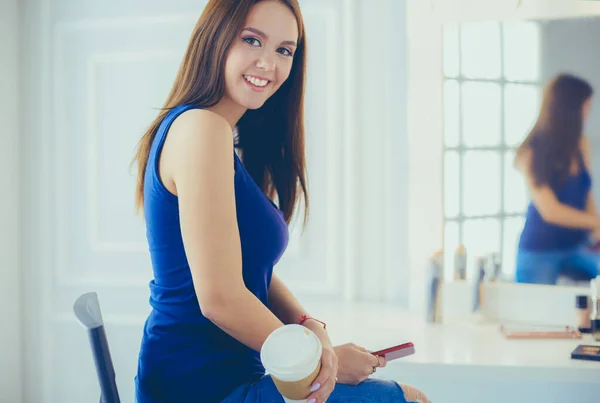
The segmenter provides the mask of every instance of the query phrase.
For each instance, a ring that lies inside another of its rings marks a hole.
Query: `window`
[[[538,23],[526,21],[509,22],[473,22],[445,27],[444,32],[444,217],[444,237],[445,279],[453,278],[454,252],[459,243],[466,247],[468,256],[467,277],[472,278],[474,274],[474,262],[477,257],[495,253],[502,257],[503,276],[513,275],[516,248],[528,200],[522,175],[513,167],[515,149],[533,125],[538,112],[541,94],[540,81],[540,32]]]

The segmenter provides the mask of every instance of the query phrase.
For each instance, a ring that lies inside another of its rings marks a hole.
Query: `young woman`
[[[220,402],[233,403],[284,402],[260,362],[259,351],[267,335],[284,324],[297,323],[305,311],[273,271],[288,242],[288,225],[299,201],[308,205],[305,171],[303,106],[306,43],[303,23],[297,0],[210,0],[198,22],[181,67],[162,112],[150,126],[140,142],[136,158],[139,168],[136,204],[144,210],[154,278],[150,283],[150,302],[152,309],[145,325],[136,379],[136,397],[139,403],[162,402]],[[333,346],[324,327],[314,318],[301,323],[316,333],[323,345],[322,368],[312,387],[308,402],[428,402],[417,389],[391,382],[364,380],[386,363],[356,345]]]
[[[589,115],[593,89],[587,82],[575,76],[564,74],[553,78],[545,90],[540,114],[534,127],[517,151],[516,164],[524,174],[531,194],[532,202],[528,208],[525,225],[519,240],[516,269],[516,281],[522,283],[555,284],[562,271],[578,271],[590,278],[599,274],[600,254],[590,250],[587,243],[592,238],[596,238],[600,229],[600,218],[597,213],[591,190],[590,153],[588,141],[583,135],[584,122]]]

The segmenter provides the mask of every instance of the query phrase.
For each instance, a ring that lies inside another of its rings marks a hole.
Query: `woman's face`
[[[289,76],[298,38],[298,26],[294,15],[288,7],[278,1],[269,0],[259,2],[252,7],[243,29],[232,45],[225,64],[226,96],[235,103],[247,109],[258,109],[274,94]]]

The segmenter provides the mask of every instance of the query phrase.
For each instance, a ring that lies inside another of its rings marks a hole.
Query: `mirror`
[[[573,74],[588,82],[598,94],[600,90],[600,18],[589,17],[549,20],[527,20],[471,22],[445,26],[443,30],[444,126],[444,280],[455,279],[455,252],[460,244],[466,248],[466,276],[470,279],[478,278],[477,258],[487,256],[488,270],[494,272],[493,254],[499,281],[515,282],[516,255],[530,200],[523,174],[514,167],[516,147],[522,142],[537,120],[544,87],[557,75],[563,73]],[[600,109],[597,95],[592,97],[589,117],[584,124],[584,133],[589,140],[593,163],[590,170],[592,180],[600,175]],[[589,286],[589,280],[572,272],[564,276],[562,272],[557,284],[577,284]],[[595,200],[599,199],[600,187],[596,186],[591,188]],[[600,263],[600,251],[595,264]]]

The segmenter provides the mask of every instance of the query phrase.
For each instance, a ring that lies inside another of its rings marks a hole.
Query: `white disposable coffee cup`
[[[311,387],[321,368],[322,346],[317,336],[306,327],[299,325],[287,325],[277,329],[270,334],[262,346],[260,356],[263,365],[273,380],[278,390],[286,403],[304,403],[311,392]]]

